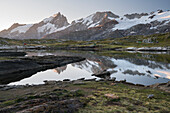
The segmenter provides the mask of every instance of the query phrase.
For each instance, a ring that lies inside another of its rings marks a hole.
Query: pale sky
[[[116,14],[121,15],[128,14],[126,13],[143,12],[148,12],[155,11],[159,9],[168,10],[170,10],[170,0],[0,0],[0,30],[8,28],[14,23],[26,24],[35,23],[39,22],[45,18],[49,17],[58,12],[60,12],[66,16],[69,22],[73,20],[88,16],[89,15],[98,11],[111,11]]]

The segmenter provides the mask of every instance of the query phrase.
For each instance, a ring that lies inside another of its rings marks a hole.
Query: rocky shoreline
[[[170,51],[170,47],[143,47],[139,48],[133,47],[129,47],[124,50],[131,51]]]
[[[63,84],[62,85],[66,83],[77,85],[82,85],[86,83],[87,82],[106,82],[110,81],[111,82],[121,84],[119,83],[124,84],[140,87],[151,88],[161,89],[160,90],[170,93],[170,81],[167,83],[158,83],[151,85],[145,85],[147,86],[140,84],[135,84],[128,82],[124,81],[126,80],[116,81],[116,78],[105,79],[101,79],[97,80],[94,78],[95,79],[91,79],[79,78],[81,79],[71,81],[70,79],[64,79],[63,81],[47,80],[49,81],[45,80],[44,83],[45,84],[35,85],[28,85],[30,84],[24,85],[0,85],[0,91],[4,91],[14,89],[21,89],[31,87],[41,86],[48,85],[59,85]]]
[[[166,51],[170,51],[170,47],[140,47],[142,48],[132,47],[123,48],[121,47],[109,48],[105,48],[98,46],[86,46],[78,47],[74,46],[76,47],[73,46],[69,47],[71,46],[55,47],[37,46],[26,46],[28,47],[20,46],[17,47],[13,46],[15,47],[11,46],[11,47],[9,46],[7,47],[0,47],[0,50],[74,50],[89,51],[96,51],[107,50],[122,51],[159,51],[157,52]]]
[[[0,57],[3,57],[8,56],[6,57],[13,56],[25,56],[26,54],[26,52],[0,52]]]

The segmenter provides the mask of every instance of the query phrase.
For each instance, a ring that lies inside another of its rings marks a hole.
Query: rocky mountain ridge
[[[67,18],[63,15],[60,13],[58,13],[50,17],[45,19],[38,23],[34,24],[20,24],[16,23],[12,25],[9,29],[1,31],[0,33],[0,37],[5,37],[13,39],[39,39],[43,38],[48,39],[55,39],[76,40],[92,40],[108,38],[117,38],[132,35],[148,35],[158,33],[163,33],[170,32],[170,11],[166,11],[158,10],[159,11],[148,13],[143,13],[139,14],[137,13],[131,14],[127,14],[123,16],[120,16],[113,13],[109,11],[105,12],[97,12],[87,17],[76,20],[71,23],[68,23]]]

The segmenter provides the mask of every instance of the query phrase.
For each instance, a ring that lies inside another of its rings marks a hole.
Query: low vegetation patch
[[[156,112],[169,113],[170,111],[169,104],[170,106],[170,94],[166,92],[156,89],[145,87],[130,85],[122,83],[114,83],[111,81],[103,81],[99,82],[93,81],[84,81],[86,84],[78,85],[66,82],[64,82],[59,85],[44,85],[36,86],[20,89],[13,89],[4,91],[0,91],[0,111],[3,112],[7,111],[12,108],[11,112],[14,112],[31,110],[35,112],[39,111],[43,105],[45,112],[69,112],[70,109],[72,113],[73,112],[82,113],[110,113],[141,112]],[[9,96],[10,92],[17,93],[16,95]],[[153,95],[153,98],[148,97],[149,95]],[[3,99],[2,97],[6,95]]]
[[[169,47],[170,45],[170,33],[166,33],[162,34],[157,34],[146,36],[130,36],[119,38],[108,38],[100,40],[84,41],[76,41],[66,40],[48,39],[33,39],[17,40],[1,38],[0,45],[2,46],[7,45],[20,46],[18,45],[23,46],[25,43],[26,45],[27,46],[43,46],[56,48],[59,47],[94,47],[106,49],[108,48],[110,49],[115,48],[119,48],[136,47]]]

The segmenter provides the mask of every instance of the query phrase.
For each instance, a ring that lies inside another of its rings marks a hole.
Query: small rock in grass
[[[145,86],[145,85],[140,84],[136,84],[136,86],[146,87]]]
[[[70,79],[65,79],[62,81],[70,81]]]
[[[111,77],[113,78],[109,79],[109,81],[115,81],[117,79],[115,77]]]
[[[96,81],[96,78],[92,78],[94,79],[85,79],[85,81]]]
[[[115,83],[111,83],[112,86],[118,85]]]
[[[6,86],[4,85],[0,85],[0,88],[4,88]]]
[[[119,99],[119,97],[114,94],[106,94],[103,96],[113,99]]]
[[[48,81],[46,80],[44,81],[43,82],[47,85],[55,85],[57,82],[53,80]]]
[[[85,83],[85,82],[78,80],[77,80],[72,83],[75,85],[84,85]]]
[[[166,85],[166,87],[170,87],[170,80]]]
[[[154,94],[150,94],[150,96],[149,94],[147,98],[152,99],[150,98],[154,98]]]
[[[126,79],[122,80],[118,81],[121,83],[126,83]]]
[[[102,78],[97,81],[105,81],[105,79],[102,79]]]
[[[85,80],[85,78],[79,78],[81,79],[76,79],[79,80]]]
[[[150,87],[155,88],[156,88],[161,84],[159,83],[155,83],[157,84],[150,85]]]

